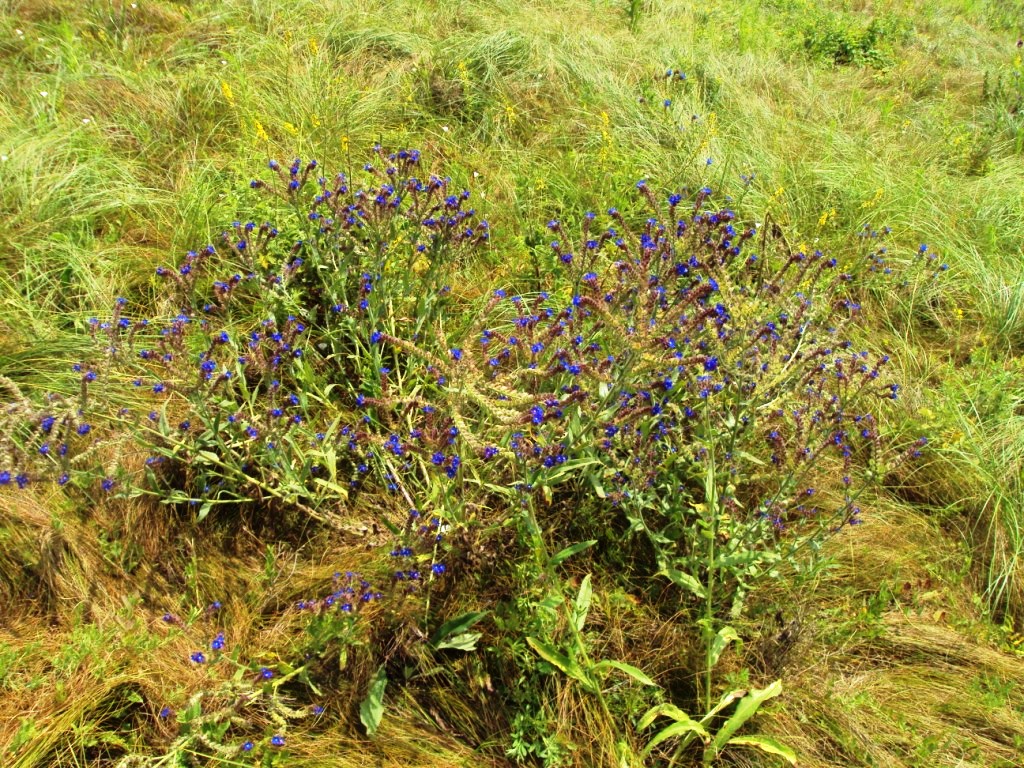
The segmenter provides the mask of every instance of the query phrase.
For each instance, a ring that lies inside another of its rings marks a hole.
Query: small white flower
[[[219,62],[223,65],[227,65],[227,60],[223,60],[223,59]]]
[[[473,175],[473,178],[478,178],[480,174],[478,172],[474,171],[472,175]]]
[[[86,125],[90,123],[92,119],[88,118],[83,118],[82,121],[82,123]]]
[[[49,96],[49,92],[47,91],[40,91],[39,94],[40,96],[45,98]]]
[[[450,128],[447,126],[442,126],[442,131],[446,133],[449,132]]]
[[[0,155],[0,162],[5,162],[9,159],[7,155]]]
[[[20,37],[24,36],[24,32],[20,29],[15,29],[15,34]]]
[[[138,7],[139,6],[135,3],[131,3],[131,6],[129,6],[133,9],[137,9]]]

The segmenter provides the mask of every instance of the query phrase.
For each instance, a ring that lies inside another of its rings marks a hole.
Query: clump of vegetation
[[[803,30],[803,48],[807,56],[817,61],[837,66],[868,66],[880,69],[893,65],[893,49],[908,42],[913,28],[905,19],[894,15],[890,15],[873,18],[866,24],[845,14],[825,11],[817,15]]]
[[[688,614],[703,634],[702,721],[682,716],[695,702],[663,701],[635,726],[642,731],[662,714],[677,720],[651,739],[646,752],[691,726],[676,752],[698,737],[709,760],[728,744],[745,744],[791,757],[785,746],[734,733],[781,684],[753,693],[731,692],[715,706],[713,669],[738,632],[728,623],[764,578],[807,567],[827,537],[861,521],[860,494],[925,445],[893,446],[879,432],[876,406],[896,398],[898,385],[882,378],[887,358],[856,350],[842,332],[860,310],[850,275],[821,252],[752,252],[759,235],[705,187],[660,198],[646,181],[638,182],[635,210],[584,214],[577,234],[557,219],[549,221],[553,289],[523,296],[493,287],[482,305],[455,313],[448,282],[453,266],[490,241],[490,227],[447,178],[423,170],[420,151],[377,149],[358,182],[347,175],[321,176],[318,162],[269,163],[270,177],[249,185],[270,195],[270,208],[300,214],[285,225],[235,221],[215,246],[189,252],[178,266],[156,268],[174,314],[165,318],[132,318],[126,299],[117,299],[109,317],[88,319],[95,354],[71,364],[81,385],[75,397],[26,398],[10,380],[1,484],[28,488],[48,475],[69,490],[126,496],[150,495],[201,522],[212,513],[266,527],[266,519],[341,528],[347,506],[368,493],[413,508],[405,520],[378,513],[374,521],[391,530],[392,599],[424,593],[424,613],[415,620],[425,639],[443,620],[430,612],[430,592],[447,576],[450,537],[486,539],[511,524],[530,568],[517,574],[550,586],[536,597],[551,615],[523,636],[506,630],[506,642],[527,642],[541,659],[595,697],[623,755],[633,753],[634,727],[606,701],[607,674],[618,671],[655,690],[656,681],[621,659],[594,661],[583,632],[593,589],[589,573],[571,600],[560,576],[560,563],[604,540],[631,559],[629,581],[606,576],[605,588],[627,588],[632,579],[663,577],[680,592],[654,598]],[[201,691],[190,698],[175,751],[197,742],[234,756],[260,742],[217,746],[246,725],[255,693],[214,694]],[[353,634],[322,627],[325,614],[346,614],[385,595],[350,573],[340,589],[320,602],[299,601],[297,608],[318,613],[307,631],[345,646]],[[478,637],[441,630],[432,645],[471,651]],[[883,277],[892,273],[881,247],[852,268]],[[287,709],[272,695],[273,746],[283,746]],[[550,526],[564,516],[582,542],[564,541]],[[325,683],[301,665],[289,670],[313,691]],[[470,507],[495,507],[487,523],[470,525]],[[937,277],[933,254],[923,245],[914,259]],[[735,702],[735,715],[716,734],[710,724]],[[221,659],[225,641],[221,631],[209,645]],[[362,720],[371,734],[379,726],[379,712]],[[495,574],[460,574],[488,586]],[[826,473],[841,475],[840,484],[820,486]],[[269,682],[275,671],[260,666],[257,678]],[[196,650],[190,660],[207,664],[205,651]],[[611,567],[595,554],[591,569]],[[276,696],[279,682],[262,685]]]

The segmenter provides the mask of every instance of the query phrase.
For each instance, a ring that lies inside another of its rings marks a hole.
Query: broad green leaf
[[[371,681],[367,695],[360,704],[360,720],[366,729],[367,735],[373,736],[379,727],[384,711],[384,706],[383,702],[385,690],[388,682],[384,665],[381,665]]]
[[[742,698],[748,694],[748,690],[738,689],[724,694],[718,703],[708,712],[702,717],[700,722],[705,725],[709,723],[721,712],[737,700]]]
[[[707,663],[712,668],[717,665],[721,655],[731,642],[739,642],[740,638],[734,628],[730,626],[724,626],[717,633],[712,643]]]
[[[532,637],[527,637],[527,642],[540,657],[557,668],[569,677],[583,683],[589,690],[595,687],[592,681],[578,663],[549,644]]]
[[[749,736],[741,736],[732,738],[727,742],[727,746],[749,746],[757,748],[767,753],[779,756],[785,759],[790,765],[797,765],[797,757],[795,752],[790,748],[769,737],[761,735],[751,735]]]
[[[439,643],[434,646],[436,650],[451,649],[469,652],[475,650],[478,640],[482,637],[482,633],[462,633],[451,637]]]
[[[322,478],[313,478],[316,484],[336,494],[339,498],[343,500],[348,498],[349,493],[347,489],[332,481]]]
[[[741,450],[736,454],[746,461],[748,461],[758,466],[767,466],[767,463],[763,460],[747,452]]]
[[[683,742],[678,746],[682,747],[690,743],[695,736],[700,738],[706,743],[710,737],[706,729],[700,723],[688,718],[686,720],[678,721],[671,724],[657,733],[642,751],[643,757],[649,755],[653,748],[673,737],[684,736]]]
[[[429,641],[430,646],[438,647],[439,643],[450,636],[463,633],[488,615],[489,611],[480,611],[478,612],[470,612],[457,617],[444,623],[434,632]]]
[[[609,668],[614,668],[628,675],[641,684],[651,686],[658,687],[658,685],[640,669],[627,663],[616,660],[605,660],[594,665],[594,670],[599,672]]]
[[[650,726],[657,718],[664,715],[679,721],[691,720],[690,716],[674,704],[664,703],[655,706],[646,713],[643,716],[637,723],[637,730],[643,730]]]
[[[713,513],[717,512],[718,502],[718,490],[717,485],[716,470],[713,451],[709,451],[709,459],[707,463],[704,486],[705,496],[705,503],[709,506]]]
[[[739,701],[735,711],[721,728],[716,732],[713,742],[707,749],[705,753],[705,761],[714,758],[722,748],[745,722],[754,716],[764,702],[779,695],[782,691],[781,681],[777,680],[764,689],[752,690]]]
[[[706,598],[706,591],[704,587],[696,578],[689,574],[671,567],[664,567],[660,573],[666,576],[671,581],[678,586],[689,591],[697,597],[702,598]]]
[[[485,489],[503,496],[511,498],[516,497],[516,491],[510,488],[490,483],[482,483],[481,486]]]
[[[599,459],[594,458],[592,459],[583,459],[575,461],[568,461],[560,465],[554,470],[544,474],[543,480],[547,489],[557,484],[561,481],[577,473],[577,471],[589,466],[600,463]]]
[[[549,565],[554,567],[576,554],[585,550],[597,543],[597,540],[587,540],[589,541],[580,542],[565,548],[551,557],[549,561]]]
[[[212,509],[212,501],[206,500],[200,507],[197,516],[197,522],[202,522],[209,514]]]
[[[587,574],[582,581],[575,602],[573,620],[577,631],[581,631],[585,625],[592,599],[591,574]]]

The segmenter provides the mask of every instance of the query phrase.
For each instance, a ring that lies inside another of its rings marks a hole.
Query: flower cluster
[[[733,526],[732,539],[767,552],[785,535],[814,538],[860,519],[856,490],[891,450],[878,431],[875,408],[898,395],[898,385],[883,379],[888,358],[855,348],[843,329],[861,310],[851,275],[827,255],[768,245],[716,192],[705,186],[660,197],[644,179],[635,188],[644,217],[614,209],[585,215],[576,226],[552,218],[547,224],[556,279],[552,291],[519,295],[497,285],[472,319],[450,340],[451,266],[490,242],[490,228],[449,178],[422,171],[419,151],[386,152],[378,146],[358,178],[322,175],[318,162],[269,163],[270,176],[250,186],[302,215],[289,226],[237,221],[221,234],[221,243],[188,253],[178,266],[156,269],[169,288],[165,316],[135,317],[125,299],[87,325],[97,343],[94,358],[73,363],[79,394],[35,403],[4,380],[11,397],[0,422],[0,486],[26,486],[43,476],[111,493],[141,485],[202,518],[214,510],[287,506],[329,525],[341,524],[339,503],[365,492],[391,492],[409,508],[450,484],[435,520],[385,521],[400,533],[393,551],[396,579],[409,587],[441,575],[441,521],[457,522],[467,474],[483,477],[477,487],[535,488],[584,479],[617,510],[655,505],[669,527],[697,507],[707,466],[729,478],[721,500]],[[381,596],[356,576],[346,576],[331,595],[304,605],[317,611],[335,605],[350,611]],[[103,443],[126,433],[149,452],[140,474],[100,460]],[[833,471],[842,478],[843,502],[825,509],[817,478]],[[867,259],[866,273],[890,280],[892,261],[885,247],[874,247]],[[916,259],[934,277],[946,269],[925,245]],[[900,462],[921,450],[917,443],[891,457]]]

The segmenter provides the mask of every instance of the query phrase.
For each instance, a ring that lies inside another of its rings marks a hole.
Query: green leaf
[[[574,605],[573,620],[577,631],[581,631],[585,625],[592,599],[591,574],[587,574],[582,581]]]
[[[749,746],[757,748],[767,753],[782,757],[791,765],[797,765],[797,754],[790,748],[769,737],[761,735],[746,736],[734,737],[727,742],[727,746]]]
[[[699,737],[706,743],[710,737],[706,729],[699,723],[691,719],[687,719],[675,722],[658,732],[643,750],[642,754],[645,758],[656,746],[673,737],[683,736],[684,738],[679,748],[685,747],[695,736]]]
[[[671,567],[664,567],[659,574],[664,575],[671,581],[678,586],[689,591],[697,597],[702,599],[706,597],[706,591],[703,585],[692,575]]]
[[[450,636],[464,633],[468,629],[488,615],[489,611],[481,611],[479,612],[470,612],[457,617],[442,624],[434,633],[428,643],[436,648],[443,647],[438,644]]]
[[[721,712],[737,700],[742,698],[748,694],[748,690],[739,689],[724,694],[718,703],[708,712],[702,717],[700,722],[705,725],[709,723]]]
[[[668,703],[664,703],[655,706],[646,713],[637,723],[637,730],[643,730],[650,726],[657,718],[664,715],[672,718],[678,721],[683,721],[691,719],[688,714],[675,705]]]
[[[314,478],[315,483],[337,495],[338,498],[342,500],[348,499],[349,494],[348,489],[332,481],[322,478]]]
[[[595,688],[593,682],[575,660],[564,654],[551,645],[532,637],[527,637],[527,642],[541,658],[557,668],[569,677],[583,683],[585,687],[591,690]]]
[[[469,652],[475,650],[478,640],[482,637],[482,633],[463,633],[452,637],[435,645],[434,648],[438,650],[447,649],[451,649]]]
[[[212,503],[210,500],[206,500],[200,507],[197,516],[197,522],[202,522],[209,514],[212,509]]]
[[[627,663],[616,660],[605,660],[594,665],[595,671],[601,671],[607,668],[614,668],[628,675],[641,684],[655,687],[659,687],[656,683],[641,670],[634,666]]]
[[[763,460],[747,452],[741,450],[737,451],[737,455],[746,461],[748,461],[758,466],[767,466],[767,463]]]
[[[716,471],[713,451],[709,451],[709,459],[705,476],[704,488],[705,496],[705,502],[708,506],[713,514],[717,512],[718,500],[718,491],[716,479]]]
[[[718,753],[744,723],[755,715],[761,705],[767,700],[777,696],[783,691],[781,681],[777,680],[764,689],[751,691],[739,701],[735,711],[722,727],[716,732],[713,742],[705,751],[704,758],[706,762],[716,757]]]
[[[600,459],[595,458],[591,459],[582,459],[574,461],[568,461],[558,466],[558,468],[544,474],[542,480],[545,484],[544,487],[549,489],[563,480],[573,475],[580,469],[600,463]]]
[[[552,567],[556,566],[571,557],[591,547],[597,543],[597,540],[587,540],[589,541],[580,542],[565,548],[551,557],[549,561],[548,565]]]
[[[510,488],[490,483],[481,483],[481,487],[490,491],[509,498],[514,498],[516,495],[516,491]]]
[[[361,722],[366,729],[367,735],[373,736],[379,727],[384,711],[383,699],[388,680],[386,673],[385,666],[381,664],[371,681],[367,695],[361,703],[359,709]]]
[[[725,649],[733,642],[739,642],[740,638],[734,628],[730,626],[724,626],[719,630],[714,639],[711,646],[707,663],[712,668],[716,665]]]

